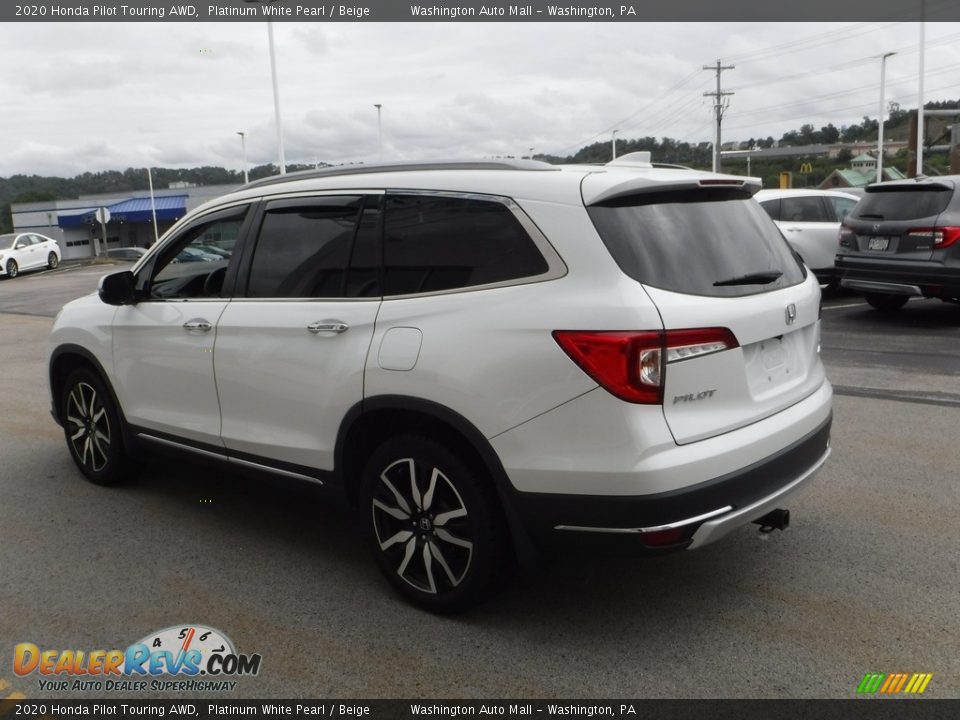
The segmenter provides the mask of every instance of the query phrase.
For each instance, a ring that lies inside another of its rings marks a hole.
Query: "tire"
[[[414,435],[404,435],[389,439],[372,454],[362,474],[361,515],[370,546],[380,570],[397,591],[412,604],[431,612],[444,614],[462,611],[488,598],[509,574],[510,559],[507,529],[491,481],[449,447],[430,438]]]
[[[19,268],[17,262],[12,259],[7,262],[6,268],[6,272],[9,278],[13,278],[17,277],[19,273]]]
[[[114,485],[126,479],[130,465],[123,443],[121,422],[112,398],[99,376],[88,368],[74,370],[68,377],[60,398],[61,414],[66,442],[72,458],[87,479],[98,485]]]
[[[888,312],[895,311],[903,307],[907,302],[910,297],[903,295],[896,295],[880,293],[866,293],[864,297],[868,304],[874,308],[881,311]]]
[[[59,264],[59,259],[55,252],[50,252],[48,256],[47,268],[52,270],[57,268]]]

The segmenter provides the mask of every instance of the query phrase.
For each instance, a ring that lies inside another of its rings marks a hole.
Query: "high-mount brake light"
[[[607,391],[621,399],[638,404],[662,404],[665,367],[670,364],[738,347],[739,343],[727,327],[662,331],[554,331],[553,336],[559,345],[578,366]]]
[[[931,228],[913,228],[907,231],[907,235],[914,238],[933,239],[934,249],[940,249],[952,246],[960,239],[960,227],[948,226],[949,227]]]
[[[719,178],[717,179],[702,179],[697,183],[701,186],[728,186],[741,187],[745,184],[743,180],[727,179]]]

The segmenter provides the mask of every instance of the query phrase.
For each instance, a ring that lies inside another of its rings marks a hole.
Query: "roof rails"
[[[513,170],[532,171],[559,170],[557,167],[541,161],[509,159],[495,160],[410,162],[394,162],[340,166],[301,171],[263,178],[244,185],[241,189],[247,189],[308,179],[387,172],[399,172],[445,170]]]

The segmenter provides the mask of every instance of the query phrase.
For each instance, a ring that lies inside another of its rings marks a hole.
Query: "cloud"
[[[619,128],[619,137],[668,136],[693,142],[712,138],[711,100],[702,94],[715,88],[714,75],[701,67],[720,58],[737,68],[723,73],[724,88],[732,91],[723,139],[778,136],[803,124],[849,124],[877,112],[879,66],[873,56],[886,49],[899,51],[888,65],[888,99],[915,106],[918,32],[915,24],[394,23],[278,23],[274,26],[286,157],[289,162],[357,162],[377,158],[377,116],[374,103],[382,104],[384,153],[387,158],[481,157],[497,154],[572,153],[588,142],[609,141],[611,129]],[[277,145],[265,24],[239,23],[44,23],[0,26],[0,64],[13,70],[0,76],[5,112],[0,115],[0,176],[21,173],[69,174],[126,167],[221,165],[237,169],[243,164],[238,131],[245,131],[250,166],[277,161]],[[932,23],[928,25],[927,99],[960,98],[960,24]]]

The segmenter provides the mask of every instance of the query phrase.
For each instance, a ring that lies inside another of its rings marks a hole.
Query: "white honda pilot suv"
[[[650,553],[696,548],[750,521],[781,530],[788,523],[783,501],[811,480],[828,457],[832,391],[819,356],[819,287],[753,197],[759,180],[658,166],[636,153],[603,166],[554,166],[529,160],[361,166],[289,174],[251,183],[188,214],[131,270],[103,277],[98,294],[66,304],[52,330],[48,363],[53,412],[80,472],[96,484],[113,484],[131,473],[131,458],[144,451],[173,451],[245,469],[321,483],[354,505],[380,568],[398,591],[421,608],[448,613],[475,603],[502,582],[511,564],[549,546],[611,544]],[[190,261],[201,252],[216,260]]]

